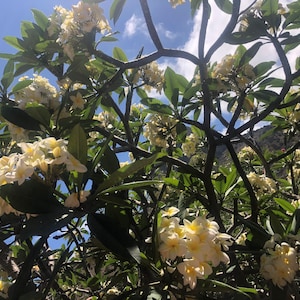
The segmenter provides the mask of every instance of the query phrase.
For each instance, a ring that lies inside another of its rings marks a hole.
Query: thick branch
[[[156,29],[152,20],[152,17],[149,8],[147,0],[140,0],[140,5],[141,5],[145,20],[147,25],[148,31],[152,40],[154,44],[158,50],[163,48],[162,44],[158,35]]]
[[[241,0],[234,0],[233,3],[233,8],[232,12],[231,17],[227,25],[224,30],[219,37],[215,42],[210,48],[207,53],[205,57],[205,61],[210,61],[211,57],[217,49],[219,49],[222,44],[224,44],[226,36],[228,36],[234,29],[237,23],[239,15],[240,5]]]

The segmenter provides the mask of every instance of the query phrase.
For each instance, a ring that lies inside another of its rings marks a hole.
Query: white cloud
[[[146,26],[144,19],[136,16],[137,15],[133,14],[130,19],[126,21],[123,36],[126,37],[131,37],[137,34],[138,33],[147,33]]]
[[[163,24],[164,23],[160,23],[156,25],[156,29],[159,35],[163,35],[164,36],[168,39],[172,40],[176,38],[177,36],[177,34],[171,31],[166,29]]]

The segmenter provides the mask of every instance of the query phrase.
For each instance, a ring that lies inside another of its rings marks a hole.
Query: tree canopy
[[[254,1],[246,4],[239,0],[169,0],[171,6],[178,11],[184,5],[190,5],[191,18],[201,13],[197,54],[190,51],[165,47],[152,18],[156,13],[150,9],[147,0],[135,1],[141,7],[149,35],[156,50],[146,54],[141,44],[134,59],[128,59],[125,50],[119,47],[114,27],[126,6],[126,0],[113,0],[109,11],[104,11],[99,0],[84,0],[74,4],[70,10],[57,5],[50,16],[33,8],[34,22],[22,21],[20,37],[7,36],[4,40],[16,49],[13,54],[0,54],[7,62],[1,79],[0,154],[0,299],[294,299],[299,296],[300,156],[299,138],[300,122],[300,58],[289,54],[299,51],[300,31],[300,2],[295,0],[284,6],[277,0]],[[212,8],[228,15],[228,23],[210,47],[206,45]],[[161,66],[160,59],[165,57],[183,60],[195,66],[189,79],[171,66]],[[282,135],[281,147],[274,149],[263,143],[265,137]],[[227,53],[218,61],[213,61],[214,54],[228,44],[236,46],[234,53]],[[258,59],[266,45],[277,54],[273,61]],[[268,126],[264,136],[256,137],[255,130],[262,122],[267,122]],[[112,55],[103,51],[102,44],[113,44]]]

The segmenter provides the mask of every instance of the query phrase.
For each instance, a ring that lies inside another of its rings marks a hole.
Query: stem
[[[152,17],[149,8],[147,0],[140,0],[140,5],[141,5],[144,16],[148,30],[148,31],[153,42],[158,50],[163,48],[162,44],[158,35],[156,29],[152,20]]]
[[[258,214],[259,208],[258,210],[258,205],[256,196],[248,179],[246,174],[243,169],[234,150],[233,145],[229,142],[230,143],[226,143],[227,148],[232,158],[233,162],[239,173],[242,179],[249,194],[251,206],[251,218],[253,222],[257,222]]]

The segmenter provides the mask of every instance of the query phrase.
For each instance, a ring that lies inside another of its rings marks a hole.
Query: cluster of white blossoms
[[[51,171],[51,166],[58,165],[64,165],[67,171],[76,171],[80,173],[86,172],[87,168],[76,159],[67,149],[67,141],[60,139],[56,140],[53,136],[30,143],[22,142],[17,144],[21,149],[22,153],[13,153],[8,156],[2,156],[0,159],[0,185],[16,182],[20,185],[28,178],[38,171],[44,174],[46,174]]]
[[[26,87],[14,93],[14,99],[18,104],[18,108],[25,109],[27,103],[36,103],[45,105],[48,108],[54,110],[60,105],[59,98],[59,94],[56,88],[50,84],[48,79],[43,77],[39,75],[34,74],[32,79],[25,76],[20,78],[19,81],[32,80],[32,83]]]
[[[161,93],[162,89],[163,89],[164,79],[164,74],[163,70],[159,69],[159,64],[155,61],[152,62],[142,67],[141,67],[137,70],[132,71],[134,72],[133,84],[137,84],[141,79],[144,84],[144,89],[149,92],[150,92],[152,88],[156,88],[156,92]]]
[[[227,92],[229,88],[234,91],[239,92],[245,90],[255,78],[256,76],[253,70],[253,66],[248,63],[242,66],[237,68],[235,65],[235,55],[226,55],[221,61],[221,62],[217,64],[213,67],[212,74],[212,78],[216,78],[218,81],[218,88],[219,92]],[[229,83],[230,88],[227,87]]]
[[[145,138],[149,140],[151,145],[166,148],[168,147],[169,143],[173,143],[174,140],[176,140],[176,127],[177,121],[170,116],[157,113],[158,114],[152,114],[149,119],[144,128],[144,134]]]
[[[276,182],[272,179],[264,175],[260,175],[254,172],[250,172],[247,176],[248,179],[258,196],[262,195],[266,193],[271,194],[275,193],[277,189],[276,186]]]
[[[206,279],[213,271],[212,267],[216,267],[222,262],[228,265],[229,261],[229,257],[223,250],[227,251],[232,243],[232,237],[224,233],[220,233],[218,224],[214,221],[201,216],[197,216],[191,221],[187,219],[180,220],[178,217],[174,217],[180,210],[174,207],[171,207],[162,212],[162,218],[161,223],[158,229],[160,243],[159,250],[161,256],[164,261],[167,261],[170,266],[169,271],[174,271],[175,267],[182,274],[184,285],[189,285],[191,289],[195,289],[198,279]]]
[[[54,13],[50,20],[50,24],[48,28],[48,34],[51,36],[58,32],[59,32],[57,42],[62,46],[65,53],[70,59],[73,59],[75,53],[74,49],[80,40],[86,33],[90,33],[94,30],[103,33],[110,30],[110,27],[107,20],[104,15],[102,9],[95,3],[89,3],[80,1],[77,5],[73,5],[71,10],[67,10],[60,6],[56,6],[54,9]]]
[[[238,153],[238,158],[242,161],[250,161],[256,158],[257,156],[256,152],[249,146],[245,146],[247,147],[243,147]]]
[[[193,156],[196,152],[197,146],[199,145],[200,141],[198,136],[193,133],[191,133],[191,134],[187,136],[185,141],[182,145],[182,150],[184,155],[188,157],[189,157]]]
[[[298,124],[300,120],[300,103],[297,103],[297,104],[292,112],[290,113],[289,118],[290,122],[292,122],[294,124]]]
[[[287,243],[285,242],[279,242],[277,236],[273,236],[270,240],[265,243],[264,248],[267,251],[260,257],[260,272],[266,280],[272,280],[273,284],[281,288],[283,288],[287,283],[291,283],[299,269],[297,254],[296,250]]]

